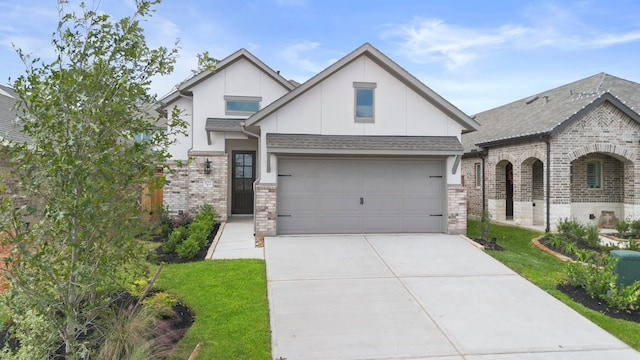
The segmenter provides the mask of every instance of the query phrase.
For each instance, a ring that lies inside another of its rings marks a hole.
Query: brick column
[[[255,212],[256,236],[259,240],[265,236],[272,236],[277,234],[277,209],[276,205],[277,199],[277,184],[257,184],[255,190]]]
[[[447,233],[452,234],[466,234],[467,222],[467,210],[466,205],[467,197],[465,188],[461,185],[447,185],[447,202],[448,206],[447,217]]]

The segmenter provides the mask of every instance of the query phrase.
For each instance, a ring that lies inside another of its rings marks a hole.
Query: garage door
[[[337,233],[439,232],[443,232],[446,219],[444,209],[444,164],[443,160],[357,159],[280,158],[278,164],[278,234]]]

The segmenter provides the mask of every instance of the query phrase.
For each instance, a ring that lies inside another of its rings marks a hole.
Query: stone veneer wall
[[[467,197],[465,188],[461,185],[447,185],[447,201],[448,207],[447,216],[447,233],[452,234],[466,234],[467,224]]]
[[[277,231],[277,184],[257,184],[255,190],[255,214],[256,238],[259,239],[264,238],[264,236],[271,236],[276,235]]]
[[[217,213],[217,220],[222,221],[227,221],[228,193],[228,155],[224,153],[212,152],[194,152],[189,154],[191,160],[179,168],[176,163],[172,163],[173,174],[167,174],[167,184],[164,188],[164,203],[169,209],[169,213],[174,216],[178,215],[180,211],[186,212],[192,215],[196,213],[198,207],[206,203],[213,205]],[[204,174],[204,165],[207,159],[211,162],[211,173]]]

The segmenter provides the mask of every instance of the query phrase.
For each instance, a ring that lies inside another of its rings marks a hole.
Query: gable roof
[[[365,43],[332,65],[322,71],[304,83],[258,112],[248,118],[246,122],[247,126],[253,125],[281,108],[320,83],[352,62],[364,55],[373,60],[373,61],[443,112],[459,123],[468,131],[473,131],[479,129],[479,124],[463,112],[443,98],[412,75],[369,43]]]
[[[482,125],[480,130],[473,133],[463,134],[462,141],[465,152],[470,152],[480,146],[490,146],[494,144],[553,134],[567,126],[571,121],[580,117],[586,112],[603,102],[608,101],[633,119],[640,122],[640,84],[613,76],[605,73],[601,73],[550,90],[477,114],[474,118]]]
[[[177,85],[177,90],[176,90],[160,99],[159,102],[164,106],[168,105],[179,98],[181,94],[184,95],[191,95],[191,89],[198,84],[216,74],[216,72],[227,67],[241,59],[245,59],[247,60],[260,69],[266,74],[288,90],[291,90],[295,88],[295,84],[282,77],[279,72],[276,72],[247,50],[242,48],[225,58],[217,62],[215,66],[215,71],[204,71],[192,77]]]
[[[10,140],[16,142],[28,142],[30,139],[21,132],[16,121],[17,115],[13,108],[18,100],[18,96],[13,89],[2,85],[0,85],[0,140]]]

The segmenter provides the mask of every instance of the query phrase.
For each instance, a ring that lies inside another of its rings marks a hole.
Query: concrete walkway
[[[382,359],[480,360],[544,360],[549,359],[572,360],[621,360],[640,359],[640,354],[460,237],[440,234],[412,235],[294,236],[265,238],[265,251],[272,336],[272,358],[301,359]]]
[[[264,259],[264,248],[255,248],[255,243],[253,223],[253,218],[249,216],[245,217],[233,216],[225,223],[221,224],[221,234],[219,234],[218,242],[214,241],[210,254],[207,258],[212,259]]]

